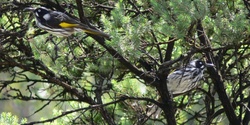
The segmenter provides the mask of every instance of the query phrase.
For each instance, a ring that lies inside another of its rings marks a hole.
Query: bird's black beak
[[[36,9],[32,7],[27,7],[23,9],[25,10],[23,11],[34,11]]]
[[[216,66],[212,63],[206,63],[206,67],[213,67]]]

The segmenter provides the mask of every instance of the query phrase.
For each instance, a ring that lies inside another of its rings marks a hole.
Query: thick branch
[[[174,38],[168,38],[170,39],[168,40],[172,42],[169,42],[168,43],[167,49],[165,55],[164,62],[171,60],[173,50],[176,39]]]
[[[166,120],[167,118],[167,123],[170,125],[176,125],[175,113],[175,109],[172,102],[172,98],[168,90],[167,86],[166,82],[167,84],[166,78],[167,78],[166,74],[169,74],[170,69],[168,67],[176,61],[169,61],[171,58],[172,53],[174,45],[174,42],[170,42],[168,45],[168,47],[165,55],[164,62],[159,68],[158,73],[158,77],[160,78],[160,82],[158,83],[156,87],[160,95],[160,97],[162,102],[162,106],[161,107],[165,115]]]

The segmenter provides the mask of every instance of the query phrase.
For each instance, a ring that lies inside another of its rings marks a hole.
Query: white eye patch
[[[45,14],[43,17],[44,19],[48,21],[51,17],[49,14]]]

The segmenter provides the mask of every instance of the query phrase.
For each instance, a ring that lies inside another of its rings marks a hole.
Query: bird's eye
[[[39,12],[41,12],[41,9],[36,10]]]

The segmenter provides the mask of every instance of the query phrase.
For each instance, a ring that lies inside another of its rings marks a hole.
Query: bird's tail
[[[107,34],[101,31],[89,28],[90,27],[86,27],[84,24],[82,27],[82,25],[78,28],[81,28],[84,32],[95,35],[103,37],[107,39],[110,39],[110,35]]]

